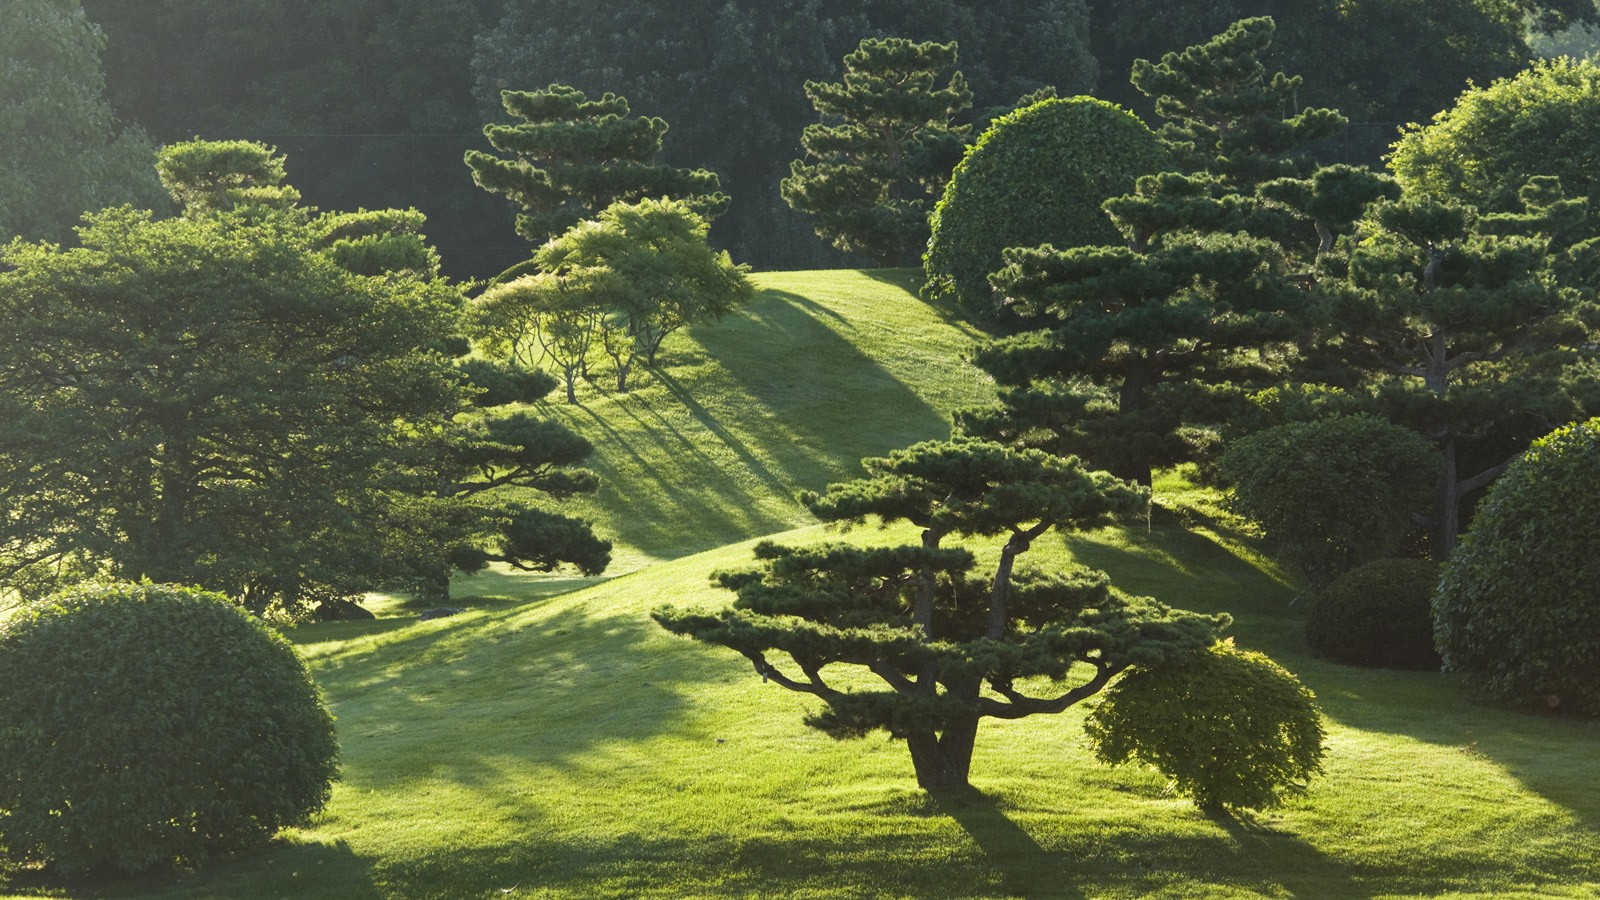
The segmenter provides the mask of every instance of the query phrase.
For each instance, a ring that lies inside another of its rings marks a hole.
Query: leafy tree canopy
[[[150,170],[154,150],[141,130],[121,127],[103,94],[105,82],[99,62],[105,36],[85,16],[78,0],[10,0],[0,7],[0,129],[0,243],[18,235],[32,239],[63,239],[82,213],[127,202],[150,203],[161,194]]]

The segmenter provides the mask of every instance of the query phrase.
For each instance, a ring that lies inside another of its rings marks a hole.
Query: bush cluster
[[[217,593],[145,583],[80,588],[24,607],[0,626],[0,846],[13,861],[44,861],[67,874],[98,870],[135,872],[173,861],[192,862],[264,840],[283,826],[303,823],[329,799],[337,753],[333,724],[304,665],[288,642]]]
[[[1460,673],[1495,699],[1600,716],[1600,417],[1559,429],[1534,443],[1491,487],[1480,504],[1470,530],[1447,563],[1433,610],[1444,669]]]
[[[1439,582],[1440,566],[1433,561],[1418,559],[1384,559],[1370,562],[1342,575],[1314,598],[1305,626],[1306,639],[1312,650],[1322,657],[1347,664],[1403,669],[1438,669],[1441,660],[1434,647],[1431,599]]]
[[[1214,812],[1229,808],[1264,808],[1277,804],[1285,793],[1302,791],[1309,778],[1321,771],[1324,733],[1313,693],[1264,654],[1240,650],[1225,642],[1176,663],[1127,674],[1108,689],[1086,719],[1086,729],[1098,760],[1115,765],[1136,761],[1152,766],[1203,809]]]
[[[999,117],[971,148],[956,169],[932,217],[932,235],[924,261],[927,278],[924,294],[930,299],[953,301],[982,316],[996,312],[988,276],[1003,267],[1002,250],[1011,247],[1035,247],[1049,243],[1059,249],[1120,242],[1120,236],[1100,206],[1105,200],[1133,192],[1136,177],[1165,169],[1170,157],[1142,120],[1118,106],[1090,97],[1046,100]]]

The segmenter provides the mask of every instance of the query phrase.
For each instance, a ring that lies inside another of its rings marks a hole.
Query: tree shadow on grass
[[[371,864],[355,854],[346,841],[301,843],[280,836],[262,849],[213,860],[193,870],[161,871],[134,876],[103,876],[80,879],[65,879],[31,871],[8,880],[0,877],[0,891],[20,893],[25,896],[115,900],[136,897],[146,900],[183,900],[187,898],[219,898],[292,897],[310,893],[347,900],[379,900],[383,895],[374,883]]]

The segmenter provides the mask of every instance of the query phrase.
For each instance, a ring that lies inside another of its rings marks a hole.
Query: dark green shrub
[[[1414,528],[1413,513],[1429,505],[1439,464],[1432,444],[1415,433],[1381,419],[1358,415],[1284,424],[1233,441],[1220,460],[1220,476],[1232,486],[1231,507],[1257,522],[1285,559],[1302,567],[1313,587],[1325,586],[1341,573],[1368,560],[1394,555]]]
[[[1600,716],[1600,422],[1599,418],[1560,429],[1534,443],[1491,487],[1480,504],[1469,531],[1447,563],[1434,606],[1437,643],[1447,671],[1458,672],[1492,697],[1510,702],[1534,704]]]
[[[1086,719],[1086,728],[1098,760],[1115,765],[1136,761],[1152,766],[1203,809],[1214,812],[1227,808],[1263,808],[1277,804],[1285,793],[1302,791],[1310,777],[1320,772],[1324,733],[1313,693],[1264,654],[1239,650],[1226,641],[1177,663],[1126,675],[1110,687]]]
[[[1121,242],[1120,236],[1100,207],[1105,200],[1133,192],[1136,177],[1161,171],[1170,163],[1168,153],[1139,118],[1115,105],[1089,97],[1045,100],[998,118],[963,157],[932,217],[932,235],[924,260],[927,277],[924,293],[929,299],[951,300],[976,313],[987,315],[995,311],[988,276],[1004,266],[1000,252],[1009,247],[1034,247],[1050,243],[1059,249]]]
[[[1341,663],[1401,669],[1438,669],[1441,661],[1434,647],[1431,601],[1440,579],[1440,566],[1433,561],[1418,559],[1386,559],[1369,562],[1340,576],[1313,600],[1305,626],[1306,641],[1318,655]]]
[[[189,862],[263,841],[282,826],[302,823],[328,801],[337,755],[333,724],[304,665],[288,642],[221,596],[196,589],[146,583],[82,588],[22,608],[0,626],[0,846],[13,861],[47,861],[66,874],[107,868],[132,873],[174,860]]]

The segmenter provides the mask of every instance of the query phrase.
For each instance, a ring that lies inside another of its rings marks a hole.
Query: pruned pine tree
[[[957,44],[917,43],[901,38],[868,38],[844,58],[844,75],[840,82],[806,81],[805,90],[822,121],[806,127],[801,135],[806,158],[791,163],[790,175],[781,182],[782,196],[793,209],[814,216],[814,231],[842,251],[863,255],[878,265],[915,265],[929,238],[929,217],[966,145],[968,127],[952,125],[953,119],[971,106],[971,92],[956,66]]]
[[[1209,647],[1228,618],[1170,609],[1153,600],[1114,593],[1104,573],[1082,570],[1051,574],[1017,567],[1018,558],[1048,532],[1093,528],[1143,508],[1145,493],[1073,461],[971,439],[921,443],[881,459],[863,460],[868,476],[801,498],[819,517],[832,522],[908,522],[922,529],[920,544],[872,549],[835,544],[799,549],[764,543],[756,549],[758,571],[717,575],[718,583],[738,595],[731,609],[711,613],[662,608],[653,617],[669,630],[736,650],[748,658],[764,680],[819,699],[823,705],[806,723],[838,738],[859,737],[879,729],[907,742],[919,785],[928,790],[966,786],[977,727],[984,718],[1013,719],[1062,711],[1099,691],[1130,666],[1154,668]],[[971,550],[942,545],[947,538],[987,538],[1002,542],[995,570],[979,574]],[[850,676],[835,678],[839,669],[862,669],[879,680],[874,688]]]
[[[1152,468],[1190,459],[1211,443],[1210,425],[1220,414],[1211,396],[1215,388],[1280,378],[1287,348],[1309,328],[1301,249],[1309,256],[1321,245],[1316,228],[1349,229],[1318,206],[1325,223],[1283,203],[1268,204],[1256,196],[1261,183],[1291,181],[1308,191],[1317,184],[1309,164],[1293,155],[1306,143],[1339,128],[1344,120],[1329,109],[1283,114],[1298,80],[1279,73],[1269,77],[1260,57],[1272,41],[1272,19],[1243,20],[1209,42],[1135,66],[1135,85],[1156,97],[1157,112],[1169,120],[1158,133],[1177,161],[1177,170],[1141,177],[1134,192],[1103,204],[1125,243],[1058,250],[1051,247],[1011,250],[992,283],[1026,316],[1040,316],[1048,327],[995,341],[980,349],[975,360],[1003,386],[1001,409],[964,413],[959,424],[972,433],[1075,455],[1126,478],[1149,484]],[[1361,210],[1338,207],[1352,220]]]
[[[1417,196],[1378,203],[1366,220],[1346,278],[1325,292],[1326,354],[1361,372],[1370,399],[1384,416],[1433,440],[1442,463],[1428,520],[1433,558],[1447,559],[1461,530],[1462,497],[1489,484],[1536,438],[1561,425],[1593,414],[1600,397],[1592,370],[1594,309],[1581,301],[1593,292],[1600,240],[1586,238],[1586,199],[1566,200],[1556,179],[1535,179],[1522,191],[1526,212],[1478,217],[1472,209]]]
[[[504,195],[521,207],[516,226],[518,233],[537,247],[584,219],[591,219],[614,202],[666,197],[681,199],[707,220],[726,210],[729,200],[720,192],[718,175],[707,170],[674,167],[659,161],[668,123],[656,117],[631,116],[627,99],[610,93],[592,101],[581,91],[555,83],[542,91],[503,91],[500,98],[515,124],[485,126],[484,134],[499,155],[473,150],[464,155],[476,183],[485,190]]]

